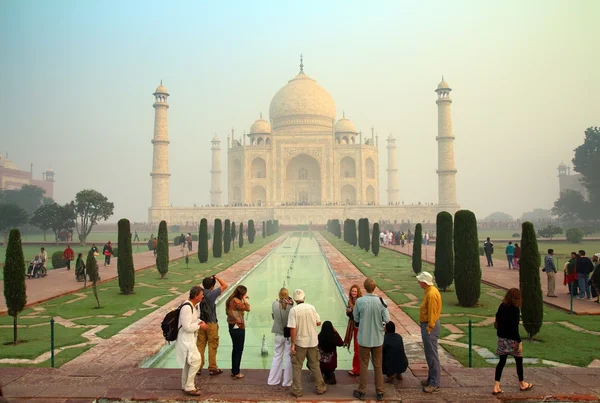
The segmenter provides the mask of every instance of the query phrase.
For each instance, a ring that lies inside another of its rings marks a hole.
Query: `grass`
[[[37,311],[32,308],[24,310],[18,319],[19,329],[19,338],[28,342],[12,346],[1,346],[2,351],[1,358],[21,358],[32,359],[49,350],[50,342],[49,321],[51,317],[58,317],[72,321],[75,325],[86,325],[81,328],[69,328],[55,324],[56,346],[60,347],[82,343],[88,341],[81,335],[97,325],[109,325],[95,334],[102,338],[110,338],[126,327],[151,313],[156,309],[172,300],[181,293],[190,289],[192,285],[200,283],[204,277],[218,273],[260,248],[277,237],[278,234],[265,238],[257,237],[252,245],[246,242],[243,248],[237,248],[215,260],[210,254],[208,263],[200,264],[195,253],[191,255],[188,269],[183,258],[170,263],[169,272],[163,281],[155,267],[136,272],[136,282],[135,293],[130,295],[119,294],[118,279],[111,280],[98,286],[101,308],[97,309],[91,288],[69,295],[57,298],[35,306]],[[0,326],[0,343],[12,341],[13,335],[13,318],[9,316],[0,316]],[[57,356],[61,363],[67,362],[85,350],[68,349]],[[161,297],[154,301],[155,307],[149,307],[143,303],[157,297]],[[30,327],[43,322],[47,325]],[[104,314],[110,317],[97,317]],[[85,298],[79,299],[82,294]]]
[[[545,359],[577,366],[587,366],[597,355],[597,347],[598,336],[574,331],[556,322],[569,322],[590,331],[600,331],[600,318],[596,316],[576,316],[544,305],[544,324],[536,338],[540,342],[530,342],[526,340],[526,331],[521,326],[521,334],[524,341],[525,357]],[[392,301],[401,305],[409,302],[408,293],[419,298],[419,302],[410,306],[400,306],[412,319],[418,322],[420,300],[424,292],[419,286],[411,267],[411,258],[381,247],[378,257],[350,245],[326,232],[321,233],[365,275],[374,278],[381,290],[385,292]],[[454,291],[442,292],[443,305],[441,323],[454,324],[465,332],[465,336],[457,341],[466,343],[469,318],[475,324],[494,317],[505,291],[501,289],[481,284],[481,296],[477,306],[468,308],[459,306]],[[495,352],[497,339],[492,321],[488,326],[473,326],[473,343]],[[459,347],[449,347],[443,346],[464,365],[468,365],[468,349],[458,353]],[[474,366],[489,366],[485,360],[474,359]],[[433,273],[434,267],[423,261],[423,270]],[[440,338],[446,337],[441,333]]]

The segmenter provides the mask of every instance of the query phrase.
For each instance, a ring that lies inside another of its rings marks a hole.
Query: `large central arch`
[[[310,204],[319,204],[321,201],[321,170],[319,162],[314,158],[305,154],[299,154],[290,160],[287,164],[285,170],[284,197],[285,202],[291,203]]]

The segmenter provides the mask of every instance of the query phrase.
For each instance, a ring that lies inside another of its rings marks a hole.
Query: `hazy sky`
[[[517,216],[534,208],[549,208],[558,196],[557,165],[572,158],[572,149],[582,143],[585,128],[600,125],[600,1],[433,1],[411,2],[306,1],[298,2],[32,1],[1,1],[0,7],[0,151],[26,170],[33,159],[35,177],[50,165],[56,172],[55,200],[69,202],[80,189],[95,188],[115,203],[115,216],[145,222],[150,204],[154,90],[162,79],[171,96],[169,113],[171,200],[175,207],[209,203],[210,138],[217,132],[223,140],[232,126],[239,135],[250,126],[262,110],[266,117],[274,93],[298,73],[299,53],[304,53],[305,72],[330,92],[336,102],[338,118],[345,113],[366,134],[373,124],[380,136],[380,200],[386,203],[386,160],[385,139],[391,131],[397,139],[400,168],[400,200],[437,202],[437,115],[434,90],[443,75],[452,88],[458,202],[481,217],[498,210]],[[225,149],[222,153],[223,187],[226,191]]]

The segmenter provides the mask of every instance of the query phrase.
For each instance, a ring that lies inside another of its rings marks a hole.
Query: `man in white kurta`
[[[199,315],[197,307],[204,297],[201,286],[194,286],[190,291],[189,298],[181,307],[178,326],[179,330],[175,347],[177,361],[179,365],[183,366],[182,379],[182,388],[184,392],[189,395],[196,396],[200,395],[200,391],[195,387],[195,377],[200,368],[201,362],[201,356],[196,344],[198,330],[201,328],[206,329],[206,324],[199,319]]]

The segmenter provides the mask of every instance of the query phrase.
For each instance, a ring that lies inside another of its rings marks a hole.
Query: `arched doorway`
[[[373,159],[369,157],[370,158],[367,158],[365,162],[365,166],[366,174],[367,178],[375,178],[375,165]]]
[[[237,160],[237,159],[233,161],[233,179],[240,179],[242,174],[242,169],[240,160]]]
[[[345,156],[340,162],[340,178],[355,178],[356,176],[356,167],[355,160],[349,156]]]
[[[233,189],[233,192],[232,203],[241,203],[241,190],[239,186],[235,186]]]
[[[287,163],[284,188],[284,198],[287,203],[308,204],[320,204],[321,200],[321,171],[319,162],[314,158],[305,154],[300,154],[293,158]]]
[[[341,199],[342,203],[348,205],[352,205],[356,204],[356,191],[355,187],[349,184],[347,184],[342,187],[341,192]]]
[[[251,167],[251,177],[254,178],[266,178],[266,163],[264,159],[260,157],[257,157],[252,160]]]
[[[254,187],[253,186],[251,193],[251,203],[257,206],[259,206],[266,205],[266,201],[267,197],[265,188],[259,185]]]
[[[367,203],[372,204],[376,203],[375,202],[375,190],[373,186],[372,185],[368,185],[366,189],[366,199]]]

